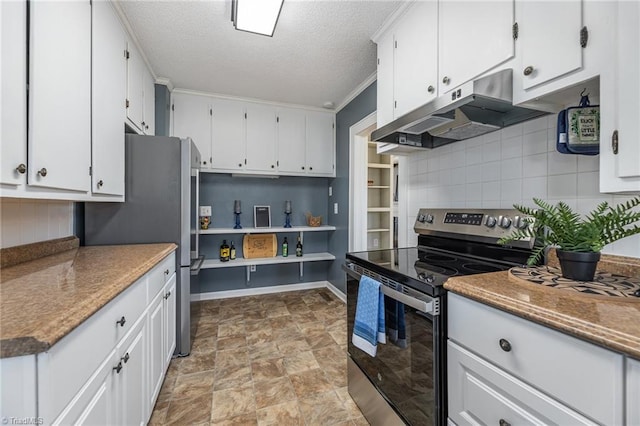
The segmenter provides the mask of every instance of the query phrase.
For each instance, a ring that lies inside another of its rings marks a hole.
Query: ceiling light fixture
[[[232,0],[232,14],[231,19],[236,30],[245,31],[272,37],[282,8],[283,0]]]

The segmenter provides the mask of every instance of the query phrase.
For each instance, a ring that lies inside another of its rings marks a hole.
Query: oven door
[[[350,264],[344,268],[347,273],[347,298],[348,352],[352,361],[401,418],[405,423],[413,425],[442,425],[445,420],[443,401],[444,389],[443,372],[443,336],[439,313],[439,299],[422,294],[419,299],[409,296],[399,283],[392,283],[400,292],[382,282],[381,289],[385,296],[385,316],[387,344],[378,344],[377,357],[372,357],[353,345],[351,339],[354,324],[360,276],[364,273],[379,281],[389,281],[365,269]],[[349,391],[357,402],[360,395],[353,395],[356,391],[349,381]],[[359,403],[366,417],[366,401]],[[377,419],[372,414],[367,420],[375,423]]]

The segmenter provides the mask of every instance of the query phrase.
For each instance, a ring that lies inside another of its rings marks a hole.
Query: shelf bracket
[[[299,274],[302,279],[304,273],[303,268],[304,270],[303,265],[305,263],[301,262],[299,264]]]

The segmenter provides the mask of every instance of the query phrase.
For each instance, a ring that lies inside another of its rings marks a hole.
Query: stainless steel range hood
[[[506,69],[469,82],[445,95],[441,96],[374,131],[371,136],[372,141],[400,144],[420,148],[433,148],[457,141],[471,138],[544,115],[549,112],[514,106],[512,102],[512,69]]]

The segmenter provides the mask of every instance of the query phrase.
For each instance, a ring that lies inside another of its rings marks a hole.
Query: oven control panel
[[[450,235],[455,234],[464,235],[463,239],[470,236],[488,237],[495,240],[509,235],[516,229],[523,229],[530,225],[525,216],[513,209],[439,209],[421,208],[418,212],[414,226],[415,232],[419,234],[434,234],[441,233]]]

